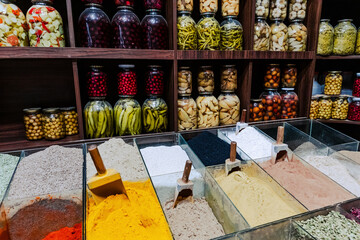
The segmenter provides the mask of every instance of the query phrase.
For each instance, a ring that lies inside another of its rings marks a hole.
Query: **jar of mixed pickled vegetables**
[[[29,34],[30,46],[35,47],[65,47],[65,40],[63,24],[62,18],[60,14],[52,5],[52,0],[32,0],[33,5],[28,11],[26,17],[27,22],[29,26]]]
[[[44,115],[43,122],[44,136],[46,140],[56,140],[64,138],[66,134],[66,130],[65,126],[64,115],[60,112],[59,108],[48,108],[43,110]]]
[[[196,50],[197,48],[197,35],[196,24],[194,20],[192,19],[191,14],[189,11],[180,11],[177,20],[177,45],[179,50]]]
[[[221,29],[220,25],[216,19],[214,18],[215,14],[213,13],[204,13],[201,18],[197,24],[197,28],[198,48],[200,50],[219,50],[220,46],[220,35]]]
[[[193,0],[177,0],[177,11],[187,11],[192,12],[193,10]]]
[[[157,65],[149,65],[147,70],[145,74],[146,84],[145,88],[147,96],[148,95],[162,95],[164,92],[164,71],[163,71],[161,66]]]
[[[115,132],[115,135],[119,136],[128,135],[133,135],[140,134],[142,126],[141,119],[141,107],[138,101],[134,97],[133,95],[120,95],[120,99],[116,103],[114,107]]]
[[[352,22],[352,19],[342,19],[344,20],[339,20],[339,22],[335,28],[334,31],[334,46],[333,53],[337,55],[350,55],[354,53],[355,49],[357,31],[355,26]]]
[[[41,111],[41,108],[28,108],[30,109],[25,109],[23,110],[24,114],[24,118],[25,134],[27,140],[39,140],[43,138],[44,134],[43,125],[42,127],[43,115]]]
[[[348,96],[338,96],[332,103],[332,114],[331,118],[334,119],[344,120],[347,118],[349,106]]]
[[[190,67],[183,66],[179,68],[178,75],[178,94],[191,94],[192,92],[192,73],[190,69]]]
[[[90,70],[87,74],[87,78],[88,94],[89,97],[106,97],[107,95],[107,81],[108,77],[106,73],[104,71],[104,67],[99,65],[92,65],[91,67],[90,65]]]
[[[288,39],[289,51],[293,52],[302,51],[306,51],[307,41],[307,29],[303,23],[302,24],[302,20],[293,20],[291,24],[289,25],[288,30]]]
[[[249,121],[252,122],[263,121],[264,117],[264,104],[262,103],[262,99],[252,99],[251,98],[250,103],[249,112],[250,110]]]
[[[198,92],[206,94],[204,93],[212,94],[214,90],[214,73],[211,66],[201,66],[197,77],[198,87]]]
[[[339,71],[329,71],[326,77],[325,78],[325,82],[324,93],[330,95],[338,95],[341,93],[342,85],[343,78],[341,74],[343,72]]]
[[[289,19],[290,21],[295,19],[304,20],[306,16],[307,0],[289,0]]]
[[[223,17],[230,16],[232,16],[237,17],[239,14],[239,0],[224,0],[220,1],[222,2],[221,6],[222,14]]]
[[[327,120],[331,118],[332,105],[332,101],[330,97],[331,96],[322,96],[319,100],[319,106],[318,117],[319,119],[323,119]]]
[[[223,92],[223,93],[219,95],[218,100],[220,108],[219,109],[219,117],[220,125],[225,125],[236,124],[240,119],[240,100],[236,94],[232,92]]]
[[[223,65],[221,71],[221,91],[224,92],[234,92],[237,88],[237,70],[235,66],[236,65]]]
[[[255,8],[256,7],[255,11],[256,17],[262,17],[266,19],[267,18],[269,14],[270,0],[257,0]]]
[[[269,120],[273,120],[280,119],[281,117],[281,98],[280,94],[275,90],[277,89],[270,88],[266,88],[264,92],[259,96],[262,100],[262,105],[263,103],[265,109],[264,114],[264,119],[265,121]]]
[[[353,87],[352,95],[355,97],[360,97],[360,73],[356,73],[356,78],[354,82]]]
[[[180,95],[177,104],[178,102],[178,128],[180,131],[185,130],[189,130],[196,129],[197,127],[197,109],[195,100],[188,95],[184,94],[186,95]]]
[[[294,91],[294,88],[282,88],[281,97],[281,103],[282,107],[281,116],[282,119],[287,119],[296,118],[298,115],[298,108],[299,100],[297,95]]]
[[[278,64],[269,64],[267,67],[266,72],[264,78],[264,87],[267,88],[272,88],[276,89],[279,87],[280,83],[280,65]]]
[[[206,13],[214,13],[214,15],[217,11],[218,5],[218,0],[200,0],[200,12],[201,14]]]
[[[270,5],[270,20],[280,19],[284,21],[287,15],[287,0],[271,0]]]
[[[275,19],[275,22],[271,25],[270,44],[270,51],[287,51],[288,49],[288,29],[281,19]]]
[[[68,136],[75,135],[79,133],[78,116],[77,111],[76,113],[75,107],[65,107],[67,108],[62,108],[60,109],[62,113],[64,116],[65,127],[66,135]]]
[[[319,106],[319,97],[317,96],[312,96],[311,100],[310,111],[309,118],[312,119],[316,119],[318,118]]]
[[[325,56],[332,54],[334,45],[334,29],[332,25],[330,23],[330,19],[321,19],[321,24],[320,22],[318,41],[317,50],[317,54]]]
[[[352,101],[349,106],[348,119],[351,120],[356,121],[360,121],[360,98],[356,97],[355,96],[352,100]]]
[[[295,64],[287,64],[285,68],[283,70],[281,76],[282,87],[294,88],[296,86],[297,78],[297,72],[298,72]]]
[[[141,22],[141,27],[143,34],[144,39],[144,43],[143,48],[148,49],[160,49],[165,50],[169,48],[169,43],[168,26],[167,22],[164,17],[160,14],[160,10],[154,9],[150,9],[146,11],[146,15]]]
[[[221,37],[220,46],[220,50],[242,50],[243,48],[243,30],[242,26],[238,20],[236,20],[236,16],[227,16],[223,22],[221,24],[221,31],[220,35]]]
[[[265,20],[266,19],[262,17],[258,17],[255,24],[254,35],[254,50],[257,51],[268,51],[270,47],[270,35],[271,31],[270,27]]]
[[[167,130],[168,126],[168,116],[167,118],[168,107],[165,101],[161,98],[160,97],[151,95],[148,99],[146,99],[142,107],[143,125],[144,131],[147,133],[151,133],[164,132]]]
[[[135,96],[137,92],[137,78],[135,70],[135,65],[129,64],[120,64],[119,66],[118,64],[119,70],[119,71],[117,75],[118,85],[118,94],[121,95],[131,96]]]
[[[198,113],[198,117],[197,121],[198,125],[198,128],[207,128],[217,126],[219,125],[219,103],[218,101],[213,95],[209,94],[199,94],[201,95],[197,97],[196,102]]]

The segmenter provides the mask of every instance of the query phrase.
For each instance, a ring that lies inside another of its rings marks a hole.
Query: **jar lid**
[[[343,72],[341,71],[328,71],[328,73],[333,73],[337,74],[337,73],[341,74]]]
[[[211,96],[213,93],[214,92],[199,92],[199,95]]]
[[[155,13],[159,13],[162,11],[158,9],[149,9],[145,11],[147,12],[145,13],[153,13],[151,12]]]
[[[320,96],[314,95],[310,98],[313,100],[317,100],[319,97]]]
[[[348,21],[352,22],[354,20],[352,19],[341,19],[343,20],[338,20],[339,24],[341,22],[348,22]]]
[[[296,67],[296,64],[286,64],[286,66],[291,67]]]
[[[265,88],[266,91],[277,91],[277,88]]]
[[[59,109],[62,111],[74,111],[76,108],[73,106],[69,107],[63,107]]]
[[[330,19],[321,19],[320,22],[330,22]]]
[[[282,22],[284,21],[280,18],[276,18],[272,20],[275,22],[278,21]]]
[[[55,113],[59,112],[59,108],[47,108],[42,110],[44,111],[42,112],[47,113]]]
[[[183,93],[181,94],[177,94],[181,97],[189,97],[192,95],[188,93]]]
[[[27,108],[22,110],[24,111],[22,112],[27,113],[39,113],[41,110],[41,108]]]
[[[281,88],[281,90],[288,91],[293,91],[296,89],[294,88],[288,88],[285,87]]]
[[[191,14],[191,11],[181,10],[183,11],[178,11],[178,14]]]
[[[122,10],[123,9],[132,10],[133,11],[134,10],[133,7],[129,6],[118,6],[117,9]]]
[[[303,20],[299,19],[294,19],[290,21],[291,23],[296,22],[303,22]]]
[[[118,67],[121,68],[135,68],[135,65],[131,64],[119,64]]]
[[[90,68],[103,68],[105,66],[99,65],[90,65]]]
[[[358,73],[356,73],[356,77],[360,77],[360,72]]]
[[[231,67],[235,67],[237,65],[223,65],[223,67],[230,68]]]
[[[31,0],[31,1],[33,4],[39,2],[47,3],[52,4],[53,4],[53,0]]]
[[[206,66],[200,66],[200,68],[212,68],[212,66],[208,66],[204,65]]]
[[[280,66],[280,64],[269,64],[269,66]]]
[[[117,95],[121,98],[133,98],[136,96],[134,95]]]
[[[201,13],[201,16],[213,16],[216,14],[212,12],[204,12],[206,13]]]
[[[230,19],[234,18],[234,19],[238,16],[236,15],[227,15],[229,16],[225,16],[224,19]]]
[[[89,3],[85,4],[85,7],[93,7],[102,8],[104,7],[100,4],[96,3]]]
[[[256,17],[256,19],[265,20],[265,17],[259,16],[260,17]]]
[[[250,99],[251,102],[261,102],[263,100],[261,99]]]
[[[190,69],[190,67],[188,66],[182,66],[178,68],[182,69]]]
[[[328,99],[332,97],[327,95],[323,95],[319,98]]]
[[[360,97],[353,97],[352,100],[355,101],[360,101]]]
[[[106,97],[89,97],[90,100],[95,100],[93,101],[102,100],[100,101],[105,100]]]
[[[146,67],[151,68],[160,68],[163,66],[157,65],[149,65]]]
[[[228,94],[232,94],[236,91],[232,90],[222,90],[221,93]]]

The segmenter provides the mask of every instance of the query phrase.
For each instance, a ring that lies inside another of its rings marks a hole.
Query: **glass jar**
[[[220,46],[220,50],[243,50],[243,30],[242,26],[239,21],[236,20],[236,16],[227,16],[223,22],[221,24],[221,31],[220,35],[221,37]]]
[[[31,47],[65,47],[65,39],[63,25],[62,17],[56,9],[51,6],[53,0],[32,0],[33,5],[28,11],[26,16],[27,22],[29,26],[29,38]]]
[[[119,9],[112,19],[113,39],[113,47],[117,48],[130,49],[140,49],[142,41],[141,38],[141,32],[140,21],[136,14],[132,11],[134,10],[130,7],[123,6],[118,8]]]
[[[168,25],[165,19],[161,14],[160,16],[160,10],[152,9],[146,11],[147,15],[145,16],[141,22],[141,26],[143,34],[144,44],[143,48],[148,49],[161,49],[165,50],[169,48],[168,35]],[[154,0],[150,0],[148,1],[152,1]]]
[[[108,78],[107,74],[103,71],[103,66],[92,65],[91,67],[90,65],[90,70],[87,74],[87,79],[88,79],[87,83],[88,89],[88,97],[92,98],[93,97],[106,97],[107,95],[107,80]]]
[[[179,131],[196,129],[197,127],[197,110],[196,103],[192,97],[188,96],[180,96],[177,102],[178,104],[178,127]]]
[[[219,105],[218,101],[213,95],[209,94],[201,94],[201,95],[197,97],[196,102],[198,113],[198,117],[197,121],[198,125],[198,128],[205,128],[214,127],[219,125]]]
[[[270,20],[281,19],[281,20],[285,20],[287,13],[287,0],[271,0],[270,5]]]
[[[114,133],[114,128],[113,123],[114,125],[113,109],[110,103],[109,103],[103,99],[99,98],[100,99],[94,99],[90,101],[85,105],[84,112],[84,121],[86,133],[86,138],[97,138],[112,137]]]
[[[270,51],[287,51],[288,49],[288,29],[284,23],[280,19],[276,19],[274,23],[271,26],[270,45]]]
[[[221,5],[222,15],[224,17],[229,16],[233,16],[235,17],[239,15],[239,0],[222,0],[222,7]]]
[[[164,4],[163,0],[144,0],[144,5],[146,10],[154,9],[161,10],[162,10]]]
[[[323,119],[327,120],[331,118],[332,105],[332,101],[330,97],[328,96],[322,96],[319,100],[319,108],[318,117],[319,119]]]
[[[198,47],[199,50],[219,50],[220,46],[220,34],[221,30],[220,25],[214,16],[215,16],[214,13],[204,13],[201,18],[197,24]]]
[[[197,77],[198,87],[198,92],[206,94],[204,93],[212,94],[212,93],[214,90],[214,73],[211,66],[201,66]]]
[[[24,115],[23,120],[24,118],[25,133],[26,139],[29,140],[39,140],[43,138],[44,134],[43,126],[42,125],[43,115],[41,111],[41,108],[31,108],[27,109],[23,109]]]
[[[147,95],[162,95],[164,91],[164,71],[163,71],[161,66],[157,65],[149,65],[147,71],[145,75],[146,83],[145,89]]]
[[[237,88],[237,70],[235,66],[236,65],[224,65],[223,67],[222,65],[221,76],[221,91],[223,92],[227,91],[234,92]]]
[[[193,0],[177,0],[177,11],[187,11],[192,12],[193,10]]]
[[[80,46],[83,47],[108,48],[111,47],[111,32],[110,19],[102,9],[101,10],[102,6],[97,4],[87,4],[86,7],[87,7],[80,15],[78,23],[80,40]]]
[[[294,88],[296,86],[297,78],[297,74],[298,72],[295,64],[287,64],[285,68],[283,70],[281,76],[282,87],[290,88]]]
[[[220,94],[218,98],[218,102],[220,107],[219,110],[219,118],[220,124],[221,126],[225,125],[236,124],[240,119],[240,100],[236,94],[232,92],[225,92],[221,94]]]
[[[183,67],[185,66],[181,67],[180,68],[178,72],[178,94],[191,94],[192,92],[192,72],[190,71],[190,67]]]
[[[265,121],[269,120],[273,120],[280,119],[281,117],[281,98],[280,94],[276,91],[276,89],[267,88],[260,96],[261,99],[265,109],[264,114],[264,119]]]
[[[137,93],[137,78],[135,70],[135,65],[121,64],[122,65],[118,65],[119,69],[119,73],[117,74],[118,86],[118,95],[135,96]]]
[[[307,41],[307,29],[301,20],[293,20],[291,24],[289,25],[288,30],[288,45],[289,51],[294,52],[302,51],[306,51]]]
[[[281,97],[282,109],[281,114],[281,118],[284,119],[289,119],[296,118],[298,115],[298,108],[299,100],[297,95],[294,91],[294,88],[282,88]]]
[[[256,3],[256,7],[255,11],[256,17],[262,17],[266,19],[268,17],[269,13],[270,0],[257,0]]]
[[[358,28],[357,33],[357,38],[355,50],[355,54],[359,55],[360,53],[360,28]]]
[[[252,122],[263,121],[264,117],[264,110],[265,110],[264,106],[262,102],[262,99],[252,99],[251,98],[250,103],[249,112],[250,110],[249,121]]]
[[[354,82],[353,87],[352,95],[355,97],[360,97],[360,73],[356,73],[356,78]]]
[[[64,118],[64,116],[60,111],[58,108],[48,108],[43,110],[44,118],[43,117],[43,122],[44,136],[46,140],[56,140],[64,138],[66,134]]]
[[[195,21],[191,18],[190,13],[191,12],[185,11],[180,11],[177,20],[177,45],[179,50],[196,50],[197,48],[197,34],[196,25]]]
[[[218,5],[218,0],[200,0],[200,14],[207,13],[214,13],[214,15],[217,11]]]
[[[65,128],[65,132],[67,136],[70,136],[75,135],[79,133],[78,116],[78,115],[75,109],[77,109],[74,107],[69,107],[65,108],[62,108],[60,109],[62,113],[64,116]]]
[[[304,20],[306,16],[307,0],[289,0],[289,19],[290,21],[295,19]]]
[[[135,4],[135,0],[115,0],[115,5],[118,6],[128,6],[134,8]]]
[[[103,0],[82,0],[83,3],[87,4],[91,3],[98,4],[103,4]]]
[[[115,132],[115,135],[119,136],[128,135],[133,135],[140,134],[142,125],[141,120],[141,107],[138,101],[131,96],[121,95],[119,100],[116,103],[114,107]]]
[[[258,17],[255,24],[254,35],[254,50],[257,51],[269,51],[270,47],[270,35],[271,31],[270,27],[265,20],[265,18],[259,17]]]
[[[336,55],[350,55],[354,53],[355,48],[357,31],[351,19],[342,19],[344,20],[339,20],[337,25],[334,30],[334,46],[333,53]]]
[[[325,78],[325,82],[324,93],[328,95],[337,95],[341,94],[341,91],[343,78],[341,74],[343,72],[339,71],[329,71],[326,77]]]
[[[269,64],[267,67],[266,72],[264,78],[264,87],[267,88],[273,88],[277,89],[279,87],[280,83],[280,65],[278,64]]]
[[[354,97],[352,100],[352,101],[349,106],[348,119],[354,121],[360,121],[360,98]]]
[[[332,54],[334,45],[334,29],[332,25],[330,23],[330,19],[321,19],[321,24],[320,22],[318,41],[317,50],[317,54],[325,56]]]
[[[0,47],[4,47],[21,46],[21,47],[29,45],[28,38],[28,27],[25,16],[19,7],[7,1],[2,0],[0,3]]]
[[[167,130],[168,124],[168,116],[167,118],[168,107],[166,103],[162,98],[154,96],[151,96],[147,99],[146,99],[142,107],[143,124],[144,130],[147,133],[151,133],[164,132]]]
[[[332,103],[331,119],[335,119],[343,120],[347,119],[348,112],[349,108],[349,105],[348,96],[338,96]]]
[[[311,100],[310,111],[309,118],[312,119],[316,119],[318,118],[319,106],[319,100],[318,102],[319,98],[316,96],[312,96]]]

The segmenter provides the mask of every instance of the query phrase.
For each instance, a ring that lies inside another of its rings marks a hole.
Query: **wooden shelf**
[[[318,60],[360,60],[360,55],[356,55],[342,56],[323,56],[317,55],[316,58]]]
[[[336,124],[344,124],[355,125],[359,125],[360,127],[360,121],[343,120],[336,120],[332,119],[328,120],[316,119],[319,121],[323,123]]]
[[[249,51],[250,59],[258,60],[265,59],[277,59],[282,60],[280,59],[289,60],[313,60],[316,54],[312,51],[298,52],[286,52],[266,51]]]

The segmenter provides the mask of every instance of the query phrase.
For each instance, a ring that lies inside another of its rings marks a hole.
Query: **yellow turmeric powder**
[[[171,233],[149,178],[144,182],[123,182],[129,198],[128,200],[125,195],[118,195],[110,196],[96,206],[92,199],[89,200],[87,220],[87,240],[110,240],[114,239],[141,240],[165,240],[172,239]]]

